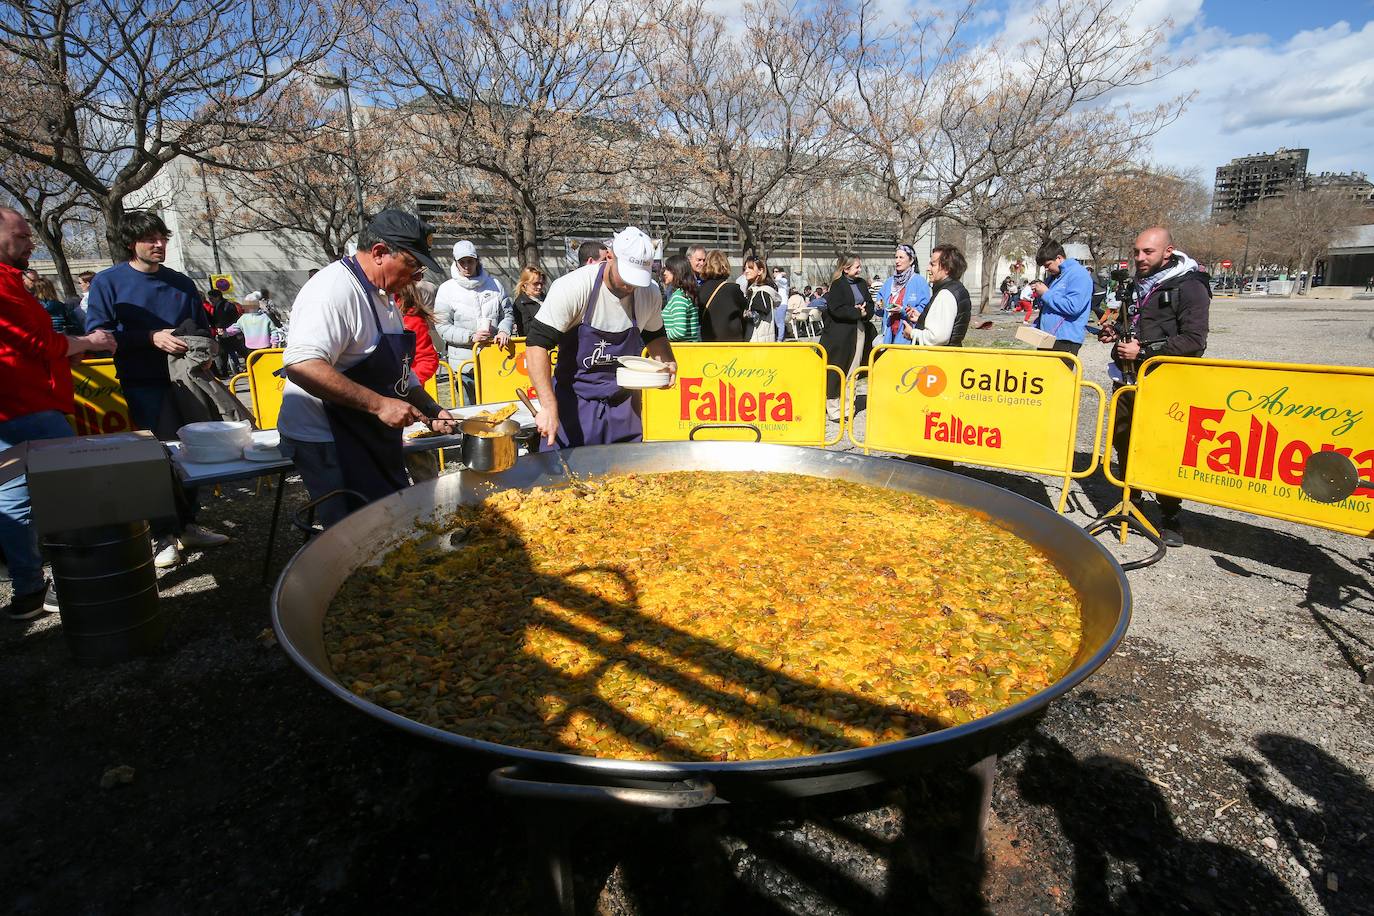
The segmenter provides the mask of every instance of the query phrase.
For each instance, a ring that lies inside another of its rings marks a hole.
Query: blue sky
[[[1166,50],[1173,59],[1189,63],[1148,86],[1117,94],[1114,100],[1148,109],[1174,98],[1193,95],[1180,117],[1154,139],[1153,162],[1194,172],[1210,187],[1217,167],[1235,157],[1287,147],[1308,147],[1310,171],[1362,171],[1374,174],[1374,0],[1108,0],[1132,24],[1174,23]],[[965,36],[972,41],[1014,46],[1034,28],[1032,9],[1055,0],[984,0],[976,29]],[[948,9],[934,0],[877,0],[886,13],[899,21],[912,15],[910,10]]]
[[[1225,29],[1232,34],[1261,33],[1280,40],[1285,39],[1301,29],[1329,26],[1341,21],[1367,20],[1374,11],[1374,6],[1361,0],[1312,0],[1300,3],[1293,0],[1212,0],[1203,4],[1203,13],[1209,25]]]
[[[1171,18],[1175,25],[1169,51],[1192,63],[1147,88],[1131,92],[1127,97],[1138,105],[1153,105],[1183,93],[1196,92],[1181,117],[1154,140],[1155,162],[1194,171],[1210,186],[1216,167],[1237,156],[1274,150],[1281,146],[1310,148],[1309,171],[1374,171],[1374,3],[1369,0],[1140,0],[1132,17]]]

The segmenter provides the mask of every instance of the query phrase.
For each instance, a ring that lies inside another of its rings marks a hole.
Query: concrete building
[[[1329,287],[1351,287],[1357,290],[1363,290],[1367,282],[1374,277],[1374,225],[1362,225],[1349,228],[1334,244],[1328,247],[1324,284]]]
[[[290,303],[311,269],[323,266],[327,258],[316,241],[298,232],[262,232],[212,238],[205,216],[207,198],[219,201],[226,199],[214,173],[208,173],[208,187],[202,185],[197,164],[176,159],[128,206],[158,209],[172,231],[167,263],[208,289],[211,274],[229,274],[234,278],[236,299],[252,289],[269,287],[277,303]],[[854,204],[854,212],[830,212],[818,219],[792,213],[765,215],[760,235],[769,241],[772,265],[786,267],[793,284],[828,283],[837,252],[853,250],[864,260],[866,275],[890,273],[898,231],[896,220],[882,217],[880,208]],[[565,256],[567,240],[605,239],[628,223],[665,242],[665,255],[697,243],[728,252],[737,271],[743,271],[738,230],[721,219],[697,209],[663,207],[660,202],[636,201],[632,196],[611,206],[592,199],[580,208],[576,223],[543,240],[540,265],[555,278],[571,268]],[[460,237],[472,239],[490,272],[512,287],[522,267],[510,228],[497,219],[485,220],[469,212],[457,219],[451,201],[439,192],[424,195],[405,205],[439,228],[433,241],[435,256],[447,267],[452,245]],[[915,244],[924,265],[938,230],[938,221],[929,224]],[[459,233],[444,226],[476,223],[476,231]],[[466,206],[481,209],[481,202],[469,197]],[[970,273],[975,269],[976,252],[970,252]]]
[[[1356,171],[1347,173],[1324,172],[1306,177],[1305,188],[1312,190],[1320,190],[1338,192],[1352,200],[1359,202],[1366,206],[1374,207],[1374,186],[1365,173]]]
[[[1280,149],[1273,153],[1263,153],[1237,158],[1216,169],[1212,208],[1215,215],[1236,213],[1261,200],[1279,196],[1303,186],[1307,173],[1308,149]]]

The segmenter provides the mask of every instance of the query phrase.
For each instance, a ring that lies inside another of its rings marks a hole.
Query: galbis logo
[[[897,387],[899,393],[909,393],[914,389],[928,397],[935,397],[943,392],[947,384],[947,376],[940,367],[932,364],[920,367],[911,367],[904,372]]]
[[[1044,378],[1025,371],[1019,373],[1001,368],[993,372],[981,372],[968,367],[959,372],[958,380],[959,386],[963,391],[994,392],[1001,394],[1020,394],[1039,395],[1044,392]],[[904,372],[897,386],[897,392],[905,394],[915,390],[928,397],[938,397],[947,387],[948,380],[944,371],[934,364],[918,367],[911,367]]]

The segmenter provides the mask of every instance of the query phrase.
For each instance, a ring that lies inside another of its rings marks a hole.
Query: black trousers
[[[1051,348],[1053,351],[1067,352],[1077,356],[1081,348],[1081,342],[1074,342],[1058,339]]]
[[[1127,392],[1121,396],[1117,403],[1113,435],[1113,444],[1120,467],[1120,479],[1125,479],[1127,465],[1128,447],[1134,408],[1135,392]],[[1176,497],[1156,494],[1156,499],[1165,517],[1176,515],[1181,509],[1182,500]]]

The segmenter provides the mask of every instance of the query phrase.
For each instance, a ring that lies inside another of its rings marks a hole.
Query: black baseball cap
[[[430,254],[430,244],[434,231],[432,227],[417,217],[400,209],[386,209],[375,215],[368,225],[369,232],[377,238],[395,247],[409,252],[428,268],[442,274],[444,270]]]

